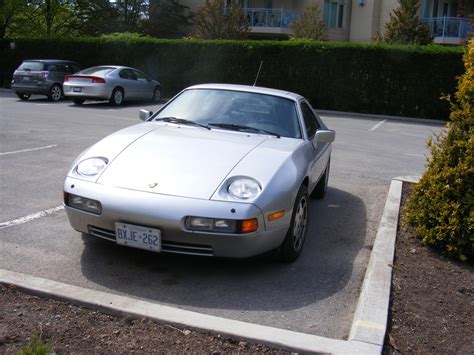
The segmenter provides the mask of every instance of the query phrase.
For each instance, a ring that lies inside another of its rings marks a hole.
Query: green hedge
[[[166,95],[170,96],[189,85],[208,82],[217,82],[253,84],[261,59],[264,63],[258,85],[294,91],[306,96],[316,108],[321,109],[444,119],[449,116],[449,105],[439,96],[455,93],[456,77],[463,72],[462,59],[463,49],[434,46],[401,46],[295,41],[220,41],[140,39],[126,40],[91,38],[45,40],[17,40],[15,50],[9,49],[4,42],[0,54],[0,82],[4,85],[9,83],[13,70],[23,59],[42,58],[58,58],[74,60],[86,67],[101,64],[121,64],[139,68],[161,81]]]

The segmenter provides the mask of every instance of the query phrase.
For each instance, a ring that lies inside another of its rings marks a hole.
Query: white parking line
[[[47,216],[51,214],[64,209],[63,205],[48,209],[28,215],[17,219],[1,223],[0,224],[0,230],[6,228],[7,228],[21,224],[27,223],[27,222]]]
[[[409,156],[416,157],[420,157],[424,158],[426,156],[423,154],[416,154],[408,153],[404,153],[404,155]]]
[[[52,104],[34,104],[37,106],[47,106]]]
[[[372,127],[369,131],[374,131],[378,128],[384,123],[388,120],[386,119],[383,120]]]
[[[27,149],[15,151],[5,152],[0,152],[0,156],[3,155],[7,155],[19,153],[34,151],[39,150],[47,149],[57,147],[57,145],[48,145],[50,146],[46,146],[40,147]]]

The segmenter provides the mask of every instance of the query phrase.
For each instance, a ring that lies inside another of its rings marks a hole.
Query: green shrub
[[[54,352],[51,346],[39,338],[35,336],[31,338],[31,339],[27,344],[20,348],[19,353],[19,355],[45,355],[54,354]]]
[[[297,92],[308,98],[317,109],[445,119],[449,116],[449,103],[438,99],[443,95],[454,94],[456,86],[455,77],[462,73],[462,48],[451,48],[436,46],[413,46],[379,45],[348,43],[333,43],[298,40],[288,41],[250,41],[162,40],[147,38],[137,38],[124,40],[113,38],[47,39],[24,39],[16,41],[16,49],[12,50],[5,45],[0,50],[0,81],[5,85],[10,82],[13,71],[24,59],[41,58],[54,58],[74,60],[86,67],[103,64],[122,64],[139,68],[162,82],[165,94],[169,97],[189,85],[208,82],[220,82],[244,84],[253,84],[260,62],[264,62],[258,85]]]
[[[448,125],[446,130],[428,142],[431,154],[427,164],[427,169],[420,181],[415,187],[407,205],[405,221],[414,226],[424,242],[439,249],[443,253],[464,261],[474,259],[474,39],[472,39],[464,56],[465,72],[459,80],[458,89],[455,95],[456,102],[451,102],[452,112],[450,116],[451,121]]]

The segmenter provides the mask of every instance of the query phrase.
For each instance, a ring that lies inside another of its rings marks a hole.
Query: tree
[[[122,29],[120,10],[108,0],[77,0],[78,8],[78,31],[83,35],[95,36],[117,32]]]
[[[0,39],[4,39],[8,29],[15,20],[16,16],[23,10],[26,4],[24,0],[0,0]]]
[[[148,0],[116,0],[114,3],[119,13],[120,22],[119,23],[120,27],[116,29],[115,33],[116,32],[141,32],[142,26],[142,21],[145,15],[148,11]]]
[[[193,37],[205,39],[241,39],[247,37],[249,30],[249,22],[239,5],[233,2],[226,8],[224,8],[224,0],[206,0],[205,4],[197,10],[195,26],[197,26]]]
[[[77,2],[73,0],[27,0],[25,5],[15,18],[15,22],[10,28],[9,33],[14,36],[27,37],[44,37],[69,36],[77,33],[78,21],[78,9]]]
[[[474,116],[474,39],[471,39],[464,56],[465,72],[459,80],[458,89],[455,95],[456,102],[451,102],[452,110],[447,130],[428,142],[431,154],[427,164],[427,170],[413,190],[406,208],[405,222],[415,227],[419,235],[425,243],[439,249],[443,253],[461,260],[474,260]]]
[[[383,40],[389,43],[406,44],[418,44],[425,45],[431,43],[432,41],[430,34],[429,28],[422,23],[419,17],[420,0],[399,0],[400,6],[391,13],[390,14],[390,19],[385,26],[385,32],[383,36]]]
[[[156,37],[181,37],[184,33],[185,29],[193,23],[194,14],[189,11],[189,7],[184,5],[180,4],[178,0],[150,0],[148,15],[148,19],[144,21],[144,32],[148,35]]]
[[[326,27],[324,23],[321,19],[321,13],[320,8],[318,2],[314,0],[305,7],[303,15],[290,26],[292,33],[291,38],[300,39],[306,39],[322,41],[327,40]]]

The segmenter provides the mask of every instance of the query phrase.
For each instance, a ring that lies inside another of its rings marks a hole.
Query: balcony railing
[[[260,27],[281,28],[287,29],[291,23],[295,21],[299,16],[296,12],[285,9],[278,9],[256,8],[244,8],[243,10],[249,21],[250,27]]]
[[[472,30],[471,22],[468,18],[454,17],[436,17],[422,20],[427,24],[430,29],[432,37],[447,37],[452,38],[467,39],[467,38]]]

